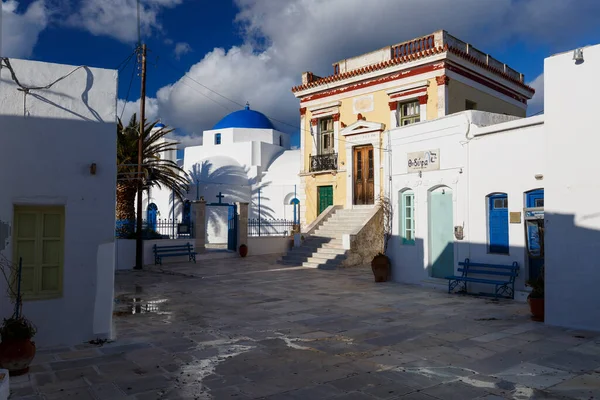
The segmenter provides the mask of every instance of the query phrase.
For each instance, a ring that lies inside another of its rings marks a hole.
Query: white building
[[[290,150],[290,139],[288,134],[276,130],[267,117],[261,113],[250,109],[248,105],[244,109],[236,111],[226,116],[211,129],[204,132],[203,136],[198,138],[198,144],[185,147],[183,160],[179,160],[185,171],[189,173],[191,181],[187,200],[191,201],[203,198],[209,203],[225,203],[246,202],[250,203],[249,218],[260,218],[269,220],[282,219],[294,221],[294,201],[299,180],[298,173],[300,162],[300,150]],[[188,214],[187,210],[168,188],[159,189],[153,188],[143,196],[144,216],[151,219],[152,210],[157,210],[157,220],[173,220],[182,221]],[[208,206],[207,211],[207,243],[227,244],[227,225],[228,211],[226,207]],[[171,236],[176,229],[174,224],[171,231],[158,231]],[[166,157],[175,157],[174,153]],[[297,205],[296,212],[300,212]]]
[[[6,64],[0,69],[0,146],[3,150],[0,160],[0,255],[16,264],[22,256],[23,314],[37,326],[38,330],[35,340],[38,345],[74,344],[100,337],[106,338],[111,336],[114,269],[114,235],[116,168],[116,117],[117,71],[84,67],[77,68],[72,66],[10,59],[9,63],[21,85],[28,87],[43,87],[71,73],[48,89],[20,91]],[[6,283],[0,278],[0,317],[7,318],[13,314],[12,304],[6,296]]]
[[[596,197],[600,194],[600,185],[595,178],[600,170],[592,152],[600,143],[597,133],[594,95],[600,88],[593,72],[600,67],[600,44],[582,49],[582,54],[570,52],[548,58],[545,62],[545,115],[521,119],[497,114],[470,111],[387,131],[387,148],[384,173],[387,183],[386,189],[394,205],[393,236],[390,240],[388,254],[392,260],[394,281],[448,286],[445,276],[457,274],[458,262],[468,258],[474,262],[510,265],[516,261],[520,267],[520,274],[515,283],[515,298],[525,300],[529,291],[524,282],[533,277],[545,266],[546,323],[582,329],[600,330],[600,308],[590,306],[600,302],[597,285],[600,280],[600,207]],[[536,248],[538,242],[529,224],[536,213],[542,213],[545,230],[545,259],[531,257],[526,247]],[[490,292],[490,288],[471,286],[470,290]]]

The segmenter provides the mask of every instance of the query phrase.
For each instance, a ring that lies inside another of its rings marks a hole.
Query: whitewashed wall
[[[600,90],[598,75],[600,68],[600,45],[583,48],[584,62],[577,64],[573,59],[573,51],[547,58],[544,67],[544,99],[546,140],[545,145],[547,170],[545,174],[546,244],[546,286],[545,291],[546,323],[585,329],[600,330],[600,293],[598,286],[600,275],[600,186],[598,178],[599,167],[596,153],[600,145],[600,137],[598,127],[598,105],[597,94]]]
[[[536,175],[543,175],[545,170],[544,149],[544,115],[528,118],[481,128],[475,127],[471,130],[472,139],[467,146],[467,162],[465,170],[467,172],[469,197],[467,202],[462,202],[465,214],[469,216],[465,225],[465,238],[461,245],[461,259],[468,257],[472,260],[497,264],[512,264],[515,260],[521,267],[515,286],[517,290],[525,290],[525,282],[528,278],[528,261],[523,210],[526,205],[526,192],[544,187],[544,180],[536,179]],[[497,192],[506,193],[508,197],[508,212],[521,212],[521,223],[509,223],[509,254],[492,254],[488,252],[488,195]]]
[[[464,227],[464,240],[454,240],[454,253],[455,271],[459,261],[469,258],[474,261],[507,264],[517,261],[525,272],[527,267],[525,252],[525,232],[523,222],[509,225],[510,255],[487,254],[488,231],[487,194],[504,191],[509,197],[509,211],[524,211],[524,192],[543,187],[543,183],[535,179],[535,174],[543,174],[543,117],[516,120],[512,117],[476,111],[467,111],[439,119],[389,131],[392,149],[392,160],[386,159],[385,176],[389,177],[387,170],[392,170],[391,200],[394,207],[393,236],[389,245],[389,254],[393,262],[393,278],[397,281],[415,283],[436,282],[444,285],[447,281],[430,279],[429,214],[429,191],[444,185],[452,190],[453,204],[453,225]],[[416,240],[414,245],[403,245],[400,233],[400,222],[399,193],[408,187],[415,192],[415,206]],[[407,153],[439,149],[440,169],[436,171],[425,171],[420,178],[417,172],[407,173]],[[523,290],[527,274],[522,272],[515,289]]]
[[[12,256],[13,205],[65,205],[65,234],[63,296],[58,299],[23,303],[23,313],[38,326],[37,345],[73,344],[104,336],[109,338],[112,309],[106,305],[112,302],[113,288],[109,281],[114,273],[109,254],[114,239],[116,168],[116,108],[117,76],[116,71],[92,68],[81,69],[48,90],[33,91],[27,97],[25,117],[23,107],[23,92],[17,90],[6,68],[2,68],[0,78],[0,125],[2,129],[2,156],[0,160],[0,185],[2,192],[0,199],[0,252],[10,260]],[[19,60],[11,60],[18,79],[25,85],[45,85],[74,70],[74,66]],[[12,305],[5,296],[6,288],[3,280],[0,284],[0,316],[7,317],[12,313]],[[91,163],[97,163],[96,175],[89,174]]]

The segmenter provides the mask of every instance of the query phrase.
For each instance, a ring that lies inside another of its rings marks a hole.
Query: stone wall
[[[359,267],[369,265],[374,257],[376,255],[383,250],[383,211],[381,207],[357,234],[350,235],[350,249],[347,253],[347,258],[342,262],[342,267]]]

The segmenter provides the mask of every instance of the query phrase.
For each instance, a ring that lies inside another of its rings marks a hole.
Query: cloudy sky
[[[538,91],[530,106],[530,114],[543,111],[543,59],[552,54],[581,46],[600,43],[600,1],[596,0],[140,0],[141,34],[149,49],[147,110],[150,118],[160,118],[186,136],[198,134],[247,101],[256,109],[272,118],[278,128],[293,133],[299,131],[298,103],[289,89],[299,83],[301,72],[309,70],[319,75],[330,75],[335,61],[438,30],[444,29],[524,73],[528,82]],[[136,0],[2,0],[0,55],[4,56],[116,69],[133,50],[138,38]],[[139,108],[139,84],[134,59],[123,67],[119,77],[119,113],[126,117]]]

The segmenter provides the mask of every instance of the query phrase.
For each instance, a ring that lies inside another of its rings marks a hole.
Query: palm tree
[[[138,178],[137,171],[138,153],[139,123],[135,113],[131,118],[128,125],[124,126],[118,119],[117,136],[117,198],[116,217],[118,222],[120,234],[132,234],[136,216],[135,211],[135,200],[137,192]],[[142,189],[147,189],[153,186],[171,188],[181,200],[188,189],[189,179],[186,172],[174,161],[165,159],[160,154],[175,150],[178,143],[168,142],[161,139],[174,130],[164,128],[152,131],[157,122],[145,125],[143,137]]]

